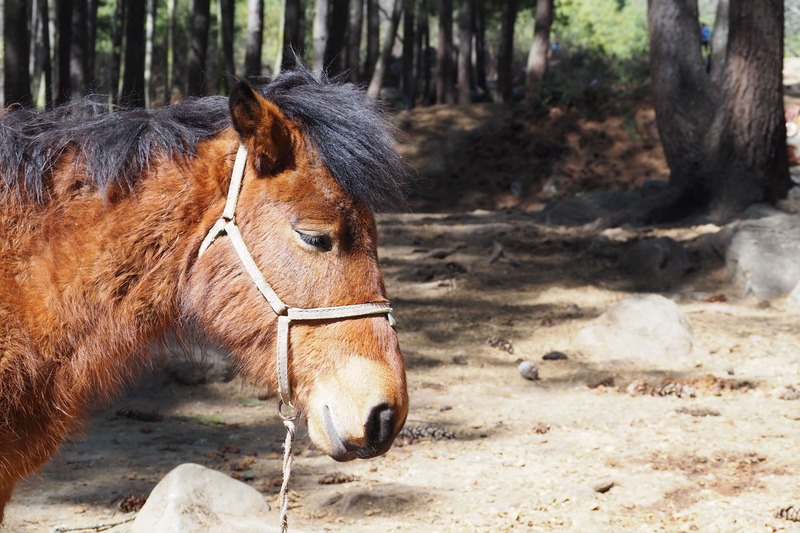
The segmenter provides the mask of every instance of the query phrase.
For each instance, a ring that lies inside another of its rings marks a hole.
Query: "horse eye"
[[[305,233],[298,231],[296,231],[301,240],[306,244],[314,247],[322,251],[327,252],[332,249],[332,239],[326,235]]]

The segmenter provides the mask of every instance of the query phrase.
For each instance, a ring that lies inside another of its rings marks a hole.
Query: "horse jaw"
[[[337,461],[347,461],[359,458],[365,459],[381,455],[388,450],[404,424],[408,411],[408,400],[404,370],[400,367],[401,376],[395,375],[397,371],[374,360],[361,356],[352,356],[341,362],[336,372],[329,376],[317,379],[312,388],[306,407],[307,422],[311,441],[320,449]]]

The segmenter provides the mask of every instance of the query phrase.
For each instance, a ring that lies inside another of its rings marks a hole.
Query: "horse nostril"
[[[388,404],[384,403],[373,408],[367,420],[365,427],[365,434],[369,445],[381,447],[384,445],[393,437],[396,417],[395,411],[390,408]]]

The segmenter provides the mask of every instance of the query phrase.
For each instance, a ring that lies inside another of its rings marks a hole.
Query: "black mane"
[[[60,155],[67,149],[74,149],[77,156],[87,167],[86,178],[102,191],[112,184],[120,184],[128,191],[135,185],[156,155],[165,154],[175,157],[193,157],[199,142],[214,136],[231,126],[227,98],[218,96],[187,100],[184,104],[148,110],[144,109],[112,110],[95,98],[89,97],[47,112],[19,109],[7,112],[0,120],[0,173],[6,189],[21,188],[33,200],[44,203],[48,195],[49,176]],[[324,163],[348,193],[374,210],[396,208],[404,203],[401,185],[405,167],[394,147],[393,131],[377,103],[355,86],[316,78],[307,70],[302,68],[281,74],[272,81],[262,78],[252,79],[252,85],[277,106],[290,119],[300,124]]]

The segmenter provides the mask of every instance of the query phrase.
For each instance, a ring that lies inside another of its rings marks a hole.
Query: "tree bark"
[[[249,0],[248,5],[247,34],[247,43],[245,63],[245,76],[260,75],[262,62],[263,22],[264,0]]]
[[[313,46],[312,69],[315,73],[320,74],[325,70],[325,51],[327,46],[329,25],[328,21],[330,6],[329,0],[315,0],[315,14],[313,26]]]
[[[112,44],[111,73],[111,79],[110,83],[111,87],[112,103],[117,104],[119,101],[121,64],[122,60],[122,46],[125,27],[125,18],[127,11],[125,0],[117,0],[115,11],[115,16],[113,21]],[[59,36],[59,50],[61,45]],[[58,92],[60,97],[61,91]]]
[[[431,101],[431,67],[429,59],[430,55],[428,0],[421,0],[418,19],[417,42],[417,68],[415,96],[414,101],[418,101],[424,106],[430,105]]]
[[[414,68],[415,48],[416,37],[415,32],[415,20],[416,0],[405,0],[405,6],[403,20],[402,76],[401,79],[401,88],[413,107],[414,102],[415,84]]]
[[[226,93],[230,91],[231,86],[231,82],[235,79],[236,73],[233,48],[234,36],[234,23],[235,13],[233,0],[219,0],[220,30],[220,37],[224,68],[223,79],[223,83]]]
[[[87,31],[88,27],[87,20],[87,0],[74,0],[72,3],[72,13],[71,20],[72,26],[70,48],[69,66],[70,70],[70,99],[75,100],[80,99],[87,91]]]
[[[187,96],[199,96],[204,94],[206,89],[206,62],[208,46],[210,21],[210,0],[193,0],[192,7],[191,25],[190,29],[191,33],[190,45],[187,55]]]
[[[96,65],[97,18],[98,16],[99,0],[87,0],[87,14],[86,19],[87,25],[86,34],[87,36],[85,54],[86,89],[90,92],[96,90],[96,75],[95,71]]]
[[[473,31],[472,0],[462,0],[462,4],[459,16],[459,39],[458,62],[458,104],[465,105],[472,103],[472,49]]]
[[[367,80],[371,80],[376,65],[378,61],[380,40],[380,14],[378,0],[366,0],[367,12],[366,56],[364,70],[363,79]]]
[[[486,64],[486,48],[485,44],[486,22],[486,10],[484,2],[479,0],[475,2],[474,18],[475,50],[474,56],[475,60],[474,69],[475,74],[474,83],[476,87],[483,96],[487,95],[488,91],[487,87]]]
[[[670,206],[687,211],[691,209],[706,211],[714,221],[726,221],[754,202],[775,201],[785,195],[791,183],[789,179],[782,97],[783,21],[783,1],[768,0],[757,5],[746,0],[729,0],[724,11],[725,20],[717,22],[728,27],[728,39],[724,47],[715,42],[715,46],[726,51],[719,64],[712,66],[713,75],[708,74],[701,52],[696,0],[650,0],[648,12],[653,99],[659,132],[671,173],[669,186],[680,193],[680,205]]]
[[[351,0],[350,7],[350,17],[345,69],[347,70],[348,81],[355,83],[361,81],[360,56],[361,44],[363,29],[363,14],[364,0]]]
[[[305,14],[301,0],[286,0],[284,19],[284,28],[283,51],[281,71],[290,70],[296,66],[295,57],[295,53],[302,57],[304,49],[302,30]]]
[[[4,39],[4,105],[18,104],[28,106],[32,105],[32,96],[30,92],[29,59],[29,42],[28,17],[25,0],[5,0],[3,21]]]
[[[72,0],[62,0],[57,3],[56,16],[57,14],[57,49],[56,53],[57,71],[56,81],[57,89],[56,104],[62,104],[68,102],[71,96],[71,62],[72,20],[73,3]]]
[[[391,17],[389,30],[385,36],[380,55],[368,87],[367,93],[371,96],[377,98],[382,87],[385,75],[391,55],[403,10],[403,0],[393,0]]]
[[[146,88],[144,82],[145,31],[145,3],[137,0],[126,1],[124,67],[123,80],[120,101],[122,105],[132,107],[143,107],[145,103],[144,93]]]
[[[438,18],[439,32],[437,55],[436,98],[436,102],[440,104],[454,103],[452,80],[452,13],[453,7],[452,0],[439,0]]]
[[[499,43],[497,60],[498,82],[498,90],[500,98],[503,102],[507,102],[511,101],[513,94],[513,56],[514,34],[517,12],[517,0],[503,0],[501,8],[501,30]]]
[[[145,93],[145,103],[146,107],[150,106],[153,99],[152,82],[152,71],[154,47],[155,26],[157,5],[157,0],[147,0],[146,7],[145,57],[144,83],[146,88]]]
[[[530,101],[535,101],[539,99],[542,85],[547,71],[548,55],[550,48],[550,32],[553,19],[553,0],[537,0],[535,18],[533,42],[529,53],[526,70],[526,98]]]
[[[344,59],[343,54],[345,47],[348,27],[349,11],[349,0],[331,0],[330,6],[328,35],[324,55],[324,65],[330,76],[336,76],[344,70]]]
[[[53,97],[52,86],[53,84],[50,35],[49,26],[49,11],[48,0],[38,0],[39,10],[38,8],[39,21],[41,32],[41,45],[38,49],[39,61],[44,79],[44,100],[46,109],[51,109],[53,106]]]

